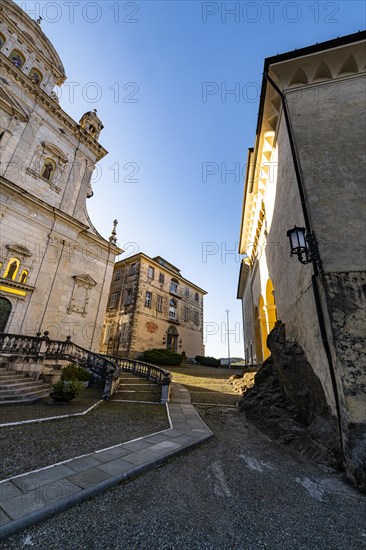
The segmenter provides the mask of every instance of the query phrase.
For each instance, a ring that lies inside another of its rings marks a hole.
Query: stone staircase
[[[2,367],[0,370],[0,405],[8,405],[32,403],[49,396],[49,391],[50,385],[34,379],[28,376],[27,377],[20,373],[15,372]]]
[[[128,372],[122,372],[119,378],[119,383],[120,383],[118,391],[114,394],[113,399],[130,402],[160,403],[161,397],[161,387],[149,380]]]

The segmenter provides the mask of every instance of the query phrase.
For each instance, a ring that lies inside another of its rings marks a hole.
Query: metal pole
[[[231,368],[230,353],[230,340],[229,323],[229,309],[226,310],[227,318],[227,333],[228,351],[228,364],[229,368]]]

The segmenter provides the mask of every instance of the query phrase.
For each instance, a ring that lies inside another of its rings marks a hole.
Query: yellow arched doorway
[[[259,317],[260,327],[261,343],[263,359],[264,360],[268,358],[270,354],[270,351],[267,346],[267,337],[274,327],[277,320],[277,315],[275,299],[274,287],[271,279],[268,279],[266,286],[265,301],[262,295],[260,296],[259,305]]]
[[[277,320],[277,313],[276,309],[275,296],[274,287],[271,279],[268,279],[266,287],[266,303],[265,307],[267,320],[268,329],[268,333],[270,333],[274,327]]]

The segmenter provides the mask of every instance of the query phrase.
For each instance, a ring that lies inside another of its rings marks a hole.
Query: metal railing
[[[146,378],[162,387],[161,403],[166,403],[168,399],[171,376],[170,372],[156,366],[141,361],[108,355],[104,355],[89,351],[72,342],[70,335],[63,341],[50,339],[47,330],[42,337],[41,332],[34,336],[4,333],[0,333],[0,357],[31,359],[40,363],[44,360],[67,360],[77,363],[88,371],[105,381],[103,398],[108,399],[117,391],[119,384],[118,379],[121,371],[128,371]]]

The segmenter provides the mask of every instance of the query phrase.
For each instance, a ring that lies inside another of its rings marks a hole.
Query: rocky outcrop
[[[233,388],[235,392],[242,395],[250,388],[254,386],[254,380],[257,370],[253,372],[246,372],[242,375],[234,375],[229,378],[229,382],[233,385]]]
[[[297,343],[286,340],[284,323],[277,322],[275,327],[268,337],[267,344],[272,354],[265,362],[256,375],[254,386],[247,391],[239,403],[239,410],[245,412],[247,418],[280,443],[289,445],[299,451],[304,455],[316,461],[335,468],[341,464],[341,457],[336,419],[331,415],[320,380],[318,379],[307,360],[303,350]]]
[[[366,330],[366,272],[353,272],[327,273],[322,275],[322,280],[326,297],[335,351],[337,373],[342,382],[342,421],[347,469],[353,477],[356,483],[366,492],[366,342],[365,338]]]

